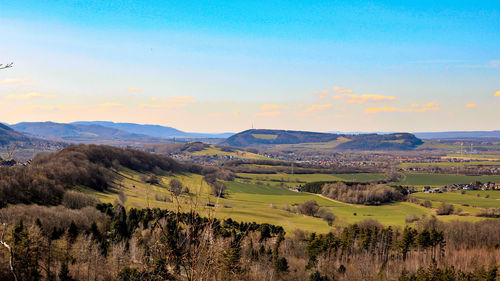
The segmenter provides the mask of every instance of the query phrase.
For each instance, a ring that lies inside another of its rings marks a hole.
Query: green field
[[[452,158],[463,159],[482,160],[486,159],[491,160],[500,160],[500,155],[496,154],[472,154],[471,156],[464,154],[463,155],[459,154],[447,154],[447,156],[445,157]]]
[[[484,165],[493,166],[500,166],[500,161],[473,161],[469,162],[435,162],[431,163],[427,162],[417,163],[402,163],[398,165],[398,167],[403,168],[416,167],[414,168],[427,167],[435,167],[446,168],[453,167],[474,166]]]
[[[267,223],[282,225],[287,232],[297,229],[325,233],[332,229],[327,223],[319,218],[315,218],[294,213],[283,210],[284,205],[292,206],[310,200],[316,200],[319,205],[332,211],[336,218],[334,224],[338,225],[356,222],[367,219],[374,219],[386,225],[404,226],[406,216],[410,214],[420,215],[430,215],[435,214],[434,210],[422,207],[413,203],[401,202],[377,206],[354,205],[335,201],[313,194],[295,192],[283,187],[272,185],[249,183],[239,181],[227,182],[226,198],[216,198],[210,195],[210,188],[203,180],[202,176],[194,174],[176,174],[171,177],[163,176],[159,185],[150,185],[141,181],[140,174],[129,170],[122,170],[117,176],[116,183],[112,189],[104,193],[81,188],[85,192],[95,194],[101,201],[112,203],[118,198],[118,191],[123,190],[127,196],[126,207],[156,207],[184,211],[195,210],[203,215],[216,217],[221,219],[230,218],[240,221]],[[358,174],[330,175],[301,175],[301,180],[307,181],[349,179],[356,175],[360,178],[370,179],[381,176],[382,174],[362,175]],[[168,183],[173,177],[182,181],[190,190],[190,194],[173,197],[168,190]],[[483,219],[473,216],[438,216],[446,220],[456,219],[476,221]],[[490,194],[491,199],[481,198],[478,202],[483,206],[490,206],[496,202]],[[166,202],[156,199],[164,196],[171,198],[173,202]],[[471,194],[465,197],[469,200],[476,199],[475,195]],[[216,207],[209,207],[206,203],[213,203]],[[280,179],[281,175],[277,174],[272,176]],[[474,212],[476,208],[470,207]],[[433,198],[434,202],[438,200]]]
[[[244,178],[249,178],[255,181],[267,182],[277,184],[271,180],[281,181],[295,185],[301,183],[307,182],[324,181],[362,181],[381,180],[385,178],[385,174],[379,173],[365,173],[343,174],[286,174],[282,173],[272,174],[261,174],[243,173],[239,173],[238,176]]]
[[[271,140],[275,140],[277,137],[277,135],[271,134],[251,134],[254,138],[258,139]]]
[[[329,149],[334,148],[343,143],[350,141],[350,139],[344,137],[340,137],[335,140],[330,141],[326,142],[314,143],[310,143],[288,144],[284,144],[276,145],[277,148],[286,149],[286,148],[303,149]]]
[[[403,174],[400,180],[396,184],[411,186],[415,186],[420,187],[424,186],[441,187],[446,185],[457,184],[465,184],[470,183],[475,181],[486,182],[500,182],[500,175],[490,176],[467,176],[463,175],[443,174]]]
[[[230,156],[236,158],[246,159],[261,160],[268,160],[271,158],[257,154],[249,152],[243,150],[239,150],[235,149],[234,151],[224,151],[222,150],[218,147],[211,145],[209,147],[202,150],[193,152],[191,153],[192,155],[205,156],[221,155],[222,156]]]
[[[490,198],[485,198],[486,191],[479,191],[475,192],[467,191],[466,194],[462,194],[459,192],[430,193],[425,193],[421,192],[413,194],[412,196],[419,199],[424,200],[428,200],[440,202],[445,202],[459,205],[466,204],[470,206],[484,208],[500,207],[500,200],[493,198],[490,194]],[[498,193],[493,195],[498,198],[500,191],[491,191],[491,193]],[[477,197],[477,193],[481,195],[480,197]],[[485,192],[482,195],[481,192]]]

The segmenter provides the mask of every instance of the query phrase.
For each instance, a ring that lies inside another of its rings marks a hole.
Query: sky
[[[0,63],[15,62],[12,68],[0,70],[0,122],[46,121],[65,122],[97,120],[165,125],[192,132],[234,132],[254,128],[355,132],[402,131],[500,130],[500,1],[251,1],[211,1],[39,0],[0,0]]]

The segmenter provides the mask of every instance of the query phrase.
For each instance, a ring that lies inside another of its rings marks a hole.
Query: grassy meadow
[[[467,162],[432,162],[410,163],[402,163],[398,165],[398,167],[403,168],[416,167],[414,168],[432,167],[447,168],[454,167],[458,167],[460,168],[466,166],[500,166],[500,161],[469,161]]]
[[[315,200],[319,205],[332,211],[336,217],[334,225],[352,223],[367,219],[374,219],[385,225],[404,226],[407,215],[433,215],[436,211],[412,203],[400,202],[378,206],[370,206],[350,204],[339,202],[314,194],[294,192],[273,182],[269,184],[257,184],[256,178],[269,175],[269,179],[280,179],[286,175],[277,174],[267,175],[245,174],[247,178],[252,178],[252,180],[238,179],[232,182],[227,182],[226,198],[216,198],[210,194],[210,188],[200,175],[192,174],[175,174],[171,176],[162,176],[159,184],[155,185],[148,184],[141,180],[141,174],[130,170],[124,169],[116,173],[116,180],[114,185],[108,192],[98,192],[86,189],[80,190],[96,195],[102,202],[113,203],[118,197],[118,193],[121,189],[127,196],[126,207],[155,207],[186,211],[194,209],[206,216],[214,216],[221,219],[230,218],[240,221],[244,221],[275,224],[283,226],[287,232],[299,229],[324,233],[333,228],[321,219],[298,214],[284,210],[285,206],[291,207],[309,200]],[[478,198],[474,192],[466,195],[453,194],[442,197],[441,194],[431,194],[416,193],[415,197],[424,200],[430,199],[433,203],[433,207],[437,207],[443,200],[457,205],[467,203],[471,207],[463,207],[464,211],[472,215],[480,211],[479,207],[498,206],[498,194],[490,195],[489,199],[482,197]],[[383,177],[383,174],[342,174],[336,175],[322,174],[293,175],[303,181],[342,180],[369,180]],[[173,197],[168,188],[168,182],[175,177],[191,190],[189,194],[184,194],[178,197]],[[455,219],[475,221],[483,219],[475,216],[453,216],[439,216],[440,219],[449,220]],[[427,198],[429,194],[436,197]]]
[[[364,181],[381,180],[386,178],[385,174],[379,173],[364,173],[342,174],[286,174],[284,173],[268,174],[239,173],[237,176],[252,183],[257,184],[266,184],[273,185],[284,184],[287,186],[295,186],[309,182],[324,181]]]
[[[437,187],[441,187],[446,185],[459,184],[465,184],[470,183],[475,181],[486,182],[500,182],[500,175],[468,176],[463,175],[445,174],[433,174],[415,173],[411,174],[407,173],[402,175],[401,179],[396,183],[400,185],[421,187],[426,186]]]
[[[261,155],[246,151],[237,149],[235,149],[232,151],[224,151],[219,147],[212,145],[210,145],[210,146],[204,149],[199,151],[191,152],[192,155],[203,156],[216,156],[214,155],[223,156],[230,156],[234,158],[244,159],[259,160],[269,160],[270,158]]]

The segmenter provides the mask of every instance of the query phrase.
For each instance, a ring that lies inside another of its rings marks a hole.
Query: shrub
[[[169,196],[168,196],[164,194],[155,194],[155,200],[157,201],[168,202],[172,202],[172,201]]]
[[[160,179],[157,175],[153,174],[152,174],[148,176],[145,181],[147,183],[156,185],[159,184],[160,180]]]
[[[488,208],[480,212],[477,216],[482,217],[499,218],[500,218],[500,208]]]
[[[120,204],[125,205],[125,204],[127,200],[127,196],[123,190],[120,190],[118,194],[118,198],[120,202]]]
[[[412,223],[419,220],[420,219],[418,215],[414,214],[407,214],[405,220],[406,223]]]
[[[430,200],[426,200],[423,202],[423,206],[427,208],[432,208],[432,202]]]
[[[183,187],[182,182],[180,182],[177,178],[176,180],[175,178],[171,180],[169,184],[170,188],[170,190],[175,196],[179,196],[182,192]]]
[[[438,208],[436,211],[437,214],[440,215],[449,215],[453,213],[454,211],[454,206],[451,204],[450,204],[443,202]]]
[[[314,200],[310,200],[298,205],[298,211],[302,214],[310,216],[316,216],[316,215],[320,208],[316,201]]]
[[[68,208],[73,209],[81,209],[85,207],[91,206],[92,207],[101,202],[94,196],[75,191],[68,191],[64,193],[62,201],[62,205]]]
[[[334,214],[330,211],[326,209],[322,208],[319,212],[319,216],[325,221],[327,222],[329,226],[332,226],[335,219],[335,218]]]

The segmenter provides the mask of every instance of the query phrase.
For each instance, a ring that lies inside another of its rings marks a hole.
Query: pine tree
[[[24,280],[28,281],[35,280],[39,280],[40,276],[38,270],[38,263],[36,255],[37,247],[30,239],[28,231],[25,227],[22,218],[15,227],[13,233],[13,242],[14,266],[17,276],[19,280]]]
[[[60,281],[73,281],[76,279],[73,279],[69,273],[69,270],[66,262],[64,262],[61,264],[61,268],[60,271],[58,275]]]

